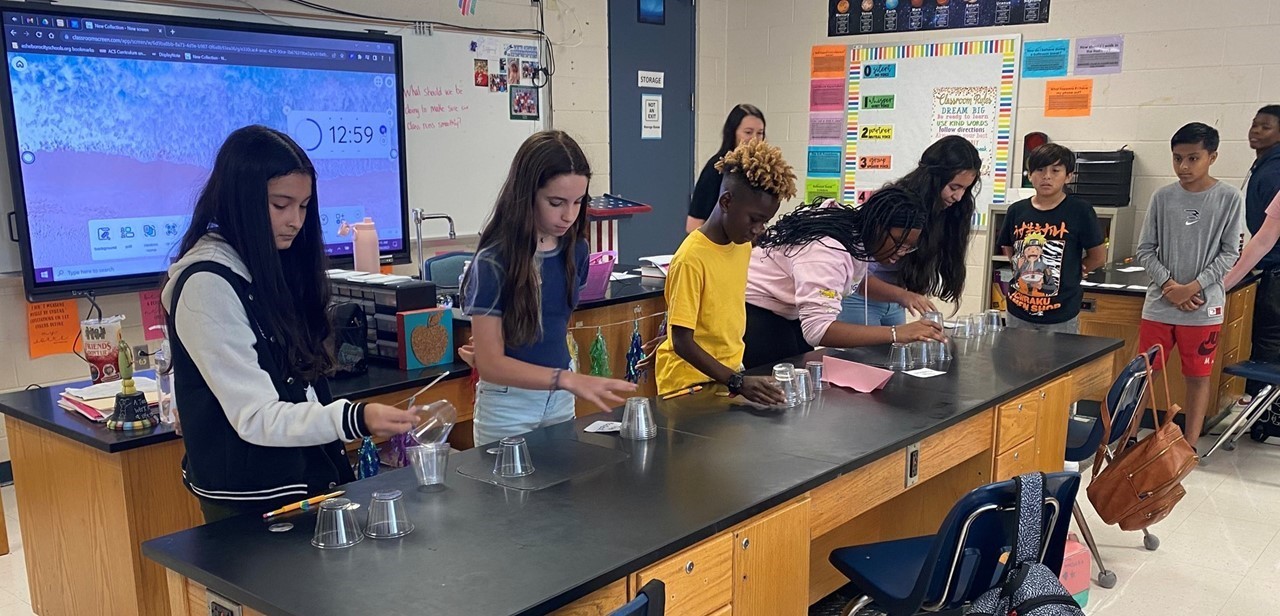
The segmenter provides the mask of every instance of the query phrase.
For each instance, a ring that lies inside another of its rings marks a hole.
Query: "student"
[[[761,109],[749,104],[739,104],[732,109],[727,117],[722,130],[722,143],[720,149],[706,163],[696,183],[690,204],[686,226],[686,231],[691,232],[700,227],[710,216],[721,193],[722,175],[717,169],[717,163],[729,152],[741,144],[756,138],[765,139],[765,118]]]
[[[1227,289],[1232,288],[1249,268],[1256,266],[1263,270],[1254,307],[1251,360],[1280,363],[1280,248],[1274,247],[1274,238],[1267,244],[1267,224],[1275,225],[1270,213],[1273,201],[1280,192],[1280,105],[1267,105],[1258,110],[1248,134],[1249,144],[1256,154],[1256,160],[1251,168],[1245,194],[1245,218],[1248,229],[1254,236],[1241,260],[1252,259],[1236,282],[1226,284]],[[1255,396],[1264,384],[1250,379],[1245,389]],[[1263,254],[1252,254],[1249,249]],[[1271,247],[1262,251],[1265,244]]]
[[[623,401],[621,395],[635,390],[635,385],[624,381],[584,375],[569,371],[570,357],[566,343],[568,323],[588,274],[587,218],[585,214],[591,170],[579,144],[564,132],[551,130],[532,134],[517,150],[489,221],[481,234],[478,249],[463,283],[464,312],[472,317],[472,361],[482,377],[476,389],[473,427],[474,441],[478,446],[535,429],[575,418],[575,395],[606,411]]]
[[[1013,267],[1014,275],[1009,296],[1007,324],[1011,327],[1050,332],[1079,333],[1078,316],[1083,295],[1081,281],[1083,276],[1104,264],[1106,256],[1104,242],[1094,209],[1088,202],[1064,192],[1065,185],[1074,173],[1076,158],[1071,149],[1052,143],[1035,148],[1028,158],[1029,175],[1036,192],[1033,197],[1019,201],[1009,207],[998,239],[999,245]]]
[[[746,377],[741,373],[744,348],[743,337],[746,325],[745,292],[753,240],[763,232],[766,223],[776,214],[782,200],[795,195],[795,174],[776,148],[757,138],[738,146],[717,163],[716,170],[724,175],[718,202],[705,223],[687,236],[675,254],[666,279],[665,296],[668,308],[668,337],[657,347],[655,364],[659,393],[665,393],[712,381],[726,385],[732,395],[741,395],[751,402],[768,405],[784,404],[783,394],[771,377]]]
[[[818,345],[843,348],[923,340],[944,340],[940,324],[922,320],[902,326],[867,326],[836,322],[842,299],[863,281],[869,262],[892,264],[914,251],[928,212],[918,197],[895,187],[877,191],[864,205],[854,208],[833,202],[808,204],[783,217],[760,237],[753,249],[748,273],[744,364],[749,368],[776,363],[783,359],[808,352]]]
[[[1264,259],[1270,257],[1280,239],[1280,193],[1277,194],[1265,210],[1265,217],[1242,251],[1240,258],[1224,278],[1223,285],[1225,289],[1231,289],[1242,281],[1248,273]],[[1267,270],[1267,275],[1280,277],[1280,266]],[[1258,311],[1263,300],[1255,300],[1255,318]],[[1280,298],[1267,298],[1266,302],[1280,302]],[[1275,280],[1267,280],[1270,284],[1275,284]],[[1266,308],[1275,308],[1272,304]],[[1273,359],[1264,361],[1277,361]]]
[[[839,321],[847,323],[869,325],[900,325],[906,322],[906,309],[915,315],[936,309],[928,297],[932,296],[950,302],[958,302],[965,283],[967,253],[973,214],[976,208],[974,196],[980,187],[978,183],[982,162],[976,147],[963,137],[952,135],[938,140],[924,151],[917,167],[892,185],[917,195],[932,209],[917,250],[894,264],[871,264],[864,293],[854,293],[844,298]]]
[[[1153,280],[1147,292],[1139,334],[1139,349],[1145,349],[1159,343],[1169,353],[1175,345],[1180,355],[1182,372],[1186,380],[1185,437],[1194,448],[1200,434],[1211,397],[1209,380],[1223,320],[1225,293],[1222,280],[1239,255],[1243,200],[1238,190],[1209,176],[1210,167],[1216,159],[1220,136],[1214,128],[1198,122],[1182,126],[1171,139],[1173,167],[1180,181],[1155,191],[1141,233],[1136,258]],[[1162,368],[1163,356],[1157,358],[1156,369]]]
[[[330,491],[335,485],[355,480],[342,443],[368,436],[390,436],[408,431],[415,423],[414,413],[385,405],[331,399],[325,377],[335,365],[326,344],[332,330],[325,314],[329,294],[314,168],[304,151],[284,133],[261,126],[250,126],[234,131],[220,148],[162,292],[172,339],[176,399],[186,450],[183,465],[184,482],[197,498],[207,523],[247,512],[259,514]]]

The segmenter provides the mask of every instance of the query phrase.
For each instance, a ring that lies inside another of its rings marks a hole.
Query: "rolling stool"
[[[1249,432],[1259,418],[1280,396],[1280,364],[1250,361],[1246,361],[1223,368],[1223,374],[1263,382],[1265,386],[1253,398],[1251,402],[1230,426],[1217,440],[1209,451],[1200,460],[1206,460],[1220,447],[1228,451],[1235,450],[1235,443],[1244,433]]]

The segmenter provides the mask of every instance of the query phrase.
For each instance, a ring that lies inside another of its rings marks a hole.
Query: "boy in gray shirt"
[[[1139,348],[1143,350],[1160,343],[1168,353],[1177,346],[1187,393],[1184,403],[1186,441],[1195,447],[1211,397],[1210,379],[1224,315],[1225,291],[1221,282],[1238,257],[1242,228],[1243,198],[1238,190],[1209,176],[1210,167],[1216,159],[1219,140],[1218,130],[1201,123],[1189,123],[1177,131],[1171,140],[1173,167],[1180,181],[1155,191],[1140,236],[1137,259],[1153,280],[1146,295],[1139,335]],[[1155,368],[1162,369],[1163,357],[1157,357]]]

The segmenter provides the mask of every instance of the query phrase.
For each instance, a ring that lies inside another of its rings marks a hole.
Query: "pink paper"
[[[893,375],[892,371],[827,356],[823,360],[823,380],[837,386],[851,388],[861,393],[869,393],[884,386]]]
[[[139,293],[144,339],[148,341],[163,339],[165,333],[161,330],[152,330],[152,326],[165,325],[165,320],[162,308],[159,290],[148,290]]]

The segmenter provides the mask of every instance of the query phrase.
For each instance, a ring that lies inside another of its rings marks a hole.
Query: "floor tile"
[[[1121,581],[1117,587],[1108,593],[1103,593],[1095,586],[1090,592],[1090,600],[1087,612],[1090,616],[1203,616],[1207,614],[1217,614],[1240,584],[1239,576],[1225,575],[1221,572],[1185,563],[1161,562],[1153,561],[1145,564],[1131,577]]]
[[[1257,562],[1272,540],[1280,531],[1280,519],[1273,523],[1264,523],[1226,518],[1219,515],[1197,511],[1186,518],[1184,522],[1171,532],[1161,534],[1161,545],[1152,560],[1173,564],[1185,563],[1216,570],[1232,575],[1237,580]]]
[[[1274,614],[1277,610],[1277,604],[1280,600],[1280,578],[1269,576],[1250,575],[1245,577],[1223,607],[1218,611],[1219,616],[1263,615]]]

